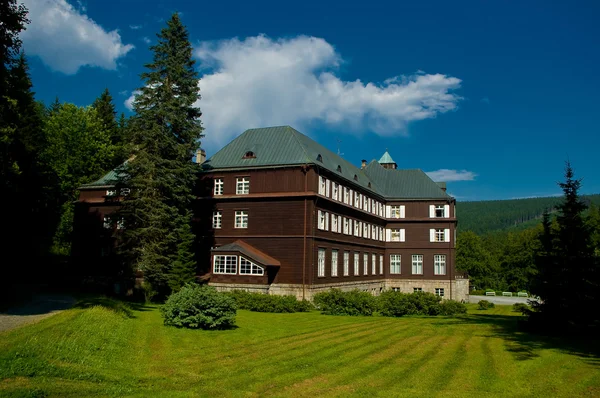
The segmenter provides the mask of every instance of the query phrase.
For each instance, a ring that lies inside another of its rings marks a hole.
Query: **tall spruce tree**
[[[533,318],[565,327],[597,324],[599,320],[598,311],[590,310],[597,307],[599,298],[598,291],[600,287],[599,282],[598,262],[594,255],[591,231],[586,221],[585,213],[587,206],[578,195],[582,180],[575,178],[570,162],[566,162],[565,181],[559,184],[564,194],[562,203],[557,207],[558,213],[554,226],[546,213],[543,222],[543,232],[540,237],[541,249],[538,254],[537,263],[539,273],[532,289],[533,293],[539,295],[542,300],[541,304],[537,305],[538,316]]]
[[[115,150],[114,158],[112,161],[113,167],[120,165],[125,159],[124,141],[121,129],[116,118],[117,113],[114,106],[113,99],[107,87],[97,99],[93,102],[92,106],[96,111],[105,131],[110,135],[111,142]]]
[[[201,111],[193,105],[200,99],[198,84],[199,80],[192,57],[192,49],[186,29],[175,12],[157,37],[157,44],[151,47],[154,54],[152,63],[146,65],[147,71],[142,74],[143,84],[134,103],[135,116],[130,120],[129,131],[134,159],[126,163],[123,184],[131,188],[131,193],[124,200],[121,215],[125,221],[125,227],[120,246],[125,259],[130,266],[143,272],[145,280],[160,300],[170,293],[175,279],[181,284],[181,274],[186,279],[193,279],[196,263],[188,260],[194,257],[189,242],[195,240],[191,230],[191,212],[192,190],[195,182],[197,166],[192,161],[202,136]],[[173,272],[179,276],[175,278]]]

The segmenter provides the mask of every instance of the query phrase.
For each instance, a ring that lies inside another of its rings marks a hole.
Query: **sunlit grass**
[[[600,396],[600,368],[596,348],[587,344],[570,344],[560,339],[540,338],[519,332],[515,326],[519,316],[505,305],[481,312],[472,304],[468,315],[456,318],[438,317],[408,317],[402,318],[325,316],[318,313],[272,314],[238,311],[237,329],[222,331],[199,331],[164,327],[156,307],[139,307],[130,309],[118,302],[101,300],[89,302],[31,326],[0,334],[0,396],[183,396],[286,396],[301,397],[332,396],[437,396],[444,397],[531,396]]]

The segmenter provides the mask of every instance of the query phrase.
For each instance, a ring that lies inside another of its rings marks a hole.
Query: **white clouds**
[[[31,55],[37,55],[49,66],[53,69],[68,74],[75,74],[81,66],[94,66],[106,69],[113,70],[117,67],[116,61],[135,47],[129,44],[123,44],[117,30],[108,32],[87,16],[83,14],[64,0],[22,0],[29,10],[29,18],[31,22],[21,36],[24,43],[25,51]]]
[[[141,39],[145,44],[149,45],[151,42],[151,40],[147,37],[142,37],[142,39]]]
[[[142,25],[129,25],[130,29],[134,30],[138,30],[142,28]]]
[[[194,53],[207,73],[201,79],[202,100],[198,103],[203,112],[203,121],[207,135],[204,143],[216,147],[223,145],[248,128],[273,125],[288,124],[301,129],[313,122],[320,122],[347,132],[372,131],[383,136],[401,135],[406,133],[406,124],[412,121],[426,119],[457,108],[457,103],[461,98],[452,91],[460,87],[461,79],[440,74],[425,74],[422,70],[411,76],[397,76],[387,79],[381,84],[370,82],[341,80],[334,72],[342,60],[331,44],[320,38],[301,36],[289,39],[274,40],[261,35],[240,40],[236,38],[222,41],[201,43]]]
[[[437,181],[443,182],[466,181],[470,181],[474,180],[477,175],[473,172],[465,170],[440,169],[436,171],[426,172],[426,173],[432,180]]]

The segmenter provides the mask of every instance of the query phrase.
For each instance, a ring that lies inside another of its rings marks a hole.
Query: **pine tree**
[[[562,203],[557,207],[558,213],[554,227],[551,222],[548,215],[544,215],[543,232],[540,237],[541,249],[538,254],[537,264],[539,275],[532,289],[533,293],[539,295],[543,301],[537,306],[538,316],[534,319],[539,319],[546,323],[550,321],[561,327],[589,325],[599,321],[597,311],[590,310],[597,307],[600,296],[598,295],[599,283],[598,261],[594,256],[594,249],[592,243],[592,235],[585,216],[587,206],[580,198],[581,179],[575,179],[571,163],[567,161],[565,169],[565,181],[558,184],[564,192]]]
[[[118,124],[116,117],[117,112],[113,103],[113,99],[107,87],[98,98],[93,102],[92,106],[96,111],[105,131],[107,131],[110,137],[112,145],[115,147],[115,157],[112,162],[113,167],[120,165],[125,159],[124,141],[122,133],[122,130]]]
[[[194,280],[196,275],[196,263],[193,252],[194,241],[195,237],[192,231],[191,226],[188,222],[191,218],[191,214],[185,214],[178,223],[179,227],[176,237],[179,243],[177,253],[177,257],[173,263],[172,266],[169,277],[169,285],[172,291],[175,292],[179,291],[185,284]]]
[[[199,100],[198,78],[186,29],[180,21],[178,14],[173,14],[166,27],[157,35],[158,43],[150,48],[154,53],[153,62],[146,65],[147,71],[142,74],[144,84],[134,103],[135,116],[130,120],[129,131],[131,142],[131,153],[136,156],[131,162],[127,162],[122,183],[131,188],[131,193],[123,202],[122,215],[125,219],[125,229],[121,245],[122,253],[130,266],[143,271],[145,280],[161,299],[171,291],[169,283],[173,265],[178,260],[187,267],[191,252],[188,235],[183,232],[191,223],[190,206],[193,198],[192,191],[196,177],[196,166],[192,161],[202,136],[201,111],[193,105]]]

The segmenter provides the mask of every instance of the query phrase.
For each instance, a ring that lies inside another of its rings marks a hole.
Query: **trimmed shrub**
[[[190,328],[195,329],[225,329],[234,327],[237,307],[234,299],[222,293],[220,293],[213,287],[203,285],[187,284],[180,291],[169,296],[166,302],[161,308],[161,312],[163,316],[165,325]]]
[[[319,293],[314,296],[313,300],[316,306],[323,314],[332,315],[371,316],[377,307],[376,299],[370,293],[357,290],[348,291],[344,292],[339,289],[331,289],[328,291]]]
[[[252,293],[240,290],[236,290],[226,293],[236,301],[238,308],[258,312],[283,313],[307,312],[314,308],[311,303],[305,300],[298,301],[295,296],[290,295],[284,296],[263,294],[261,293]]]
[[[478,309],[481,310],[485,310],[496,307],[495,306],[495,304],[486,300],[480,300],[478,303]]]
[[[380,314],[384,316],[397,317],[407,315],[438,315],[441,311],[440,302],[442,298],[431,293],[422,292],[408,293],[404,293],[392,291],[386,291],[381,294],[378,299],[379,309]]]
[[[467,309],[466,305],[460,302],[453,300],[445,300],[440,303],[440,315],[450,316],[463,314],[467,314]]]
[[[527,304],[523,303],[515,303],[512,308],[514,312],[520,312],[524,315],[528,315],[531,311],[530,307]]]

